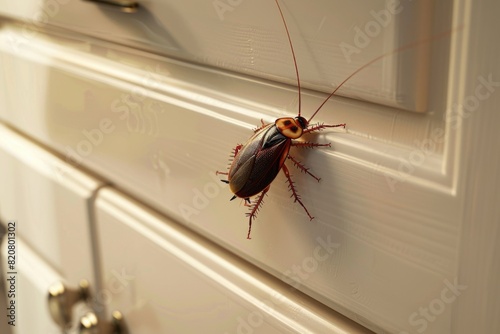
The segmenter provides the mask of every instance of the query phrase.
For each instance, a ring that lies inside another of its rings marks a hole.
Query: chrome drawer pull
[[[123,317],[120,311],[114,311],[112,314],[112,320],[109,322],[103,322],[99,320],[96,314],[92,312],[88,313],[80,319],[79,334],[126,334],[127,332],[123,323]]]
[[[51,286],[48,291],[48,305],[49,311],[53,319],[61,328],[65,328],[71,324],[72,318],[72,313],[74,305],[80,302],[86,302],[90,299],[89,282],[85,280],[81,280],[77,288],[68,288],[61,282],[56,283]]]

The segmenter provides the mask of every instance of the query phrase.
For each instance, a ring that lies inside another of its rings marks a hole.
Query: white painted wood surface
[[[369,103],[337,98],[330,102],[317,120],[332,123],[347,122],[348,134],[324,132],[316,139],[333,143],[332,149],[300,153],[299,157],[322,179],[320,184],[298,175],[297,183],[305,202],[317,218],[309,223],[300,208],[289,200],[284,179],[278,177],[254,226],[252,242],[245,241],[246,229],[245,208],[228,202],[230,195],[214,177],[214,171],[223,168],[231,147],[246,139],[260,119],[271,120],[279,115],[294,115],[296,94],[293,88],[192,66],[88,38],[47,38],[41,33],[13,50],[12,41],[22,41],[22,26],[3,26],[0,35],[1,58],[6,70],[0,82],[2,89],[0,117],[57,150],[72,164],[92,169],[141,201],[225,247],[330,307],[381,333],[494,333],[500,331],[500,325],[496,315],[499,305],[498,231],[499,213],[497,209],[499,182],[495,175],[498,168],[498,84],[500,78],[496,38],[498,5],[493,0],[480,3],[455,0],[452,25],[464,27],[450,36],[451,54],[442,50],[432,51],[431,80],[430,113],[418,115]],[[339,246],[326,261],[313,261],[319,237]],[[304,99],[308,111],[320,102],[324,94],[308,91]],[[296,275],[292,270],[305,266],[312,271]],[[364,80],[375,79],[368,72]]]
[[[385,58],[366,69],[365,74],[350,81],[338,94],[400,108],[429,112],[428,97],[438,79],[432,73],[446,58],[436,58],[436,49],[447,50],[448,38],[432,40],[432,37],[450,29],[452,1],[370,0],[345,1],[339,0],[316,0],[312,1],[281,1],[297,52],[303,86],[328,93],[362,65],[381,55],[413,43],[418,46]],[[137,12],[128,15],[108,6],[85,1],[54,0],[50,1],[34,0],[21,4],[13,4],[8,0],[1,0],[0,13],[21,18],[37,26],[55,25],[101,38],[181,59],[290,84],[296,83],[292,60],[286,36],[274,0],[209,0],[193,0],[189,1],[161,0],[138,1],[140,6]],[[29,41],[29,28],[23,42]]]
[[[291,291],[289,287],[217,246],[194,234],[112,189],[103,189],[96,200],[96,223],[98,227],[98,246],[102,253],[103,290],[110,292],[108,311],[121,310],[130,333],[158,333],[162,332],[191,333],[205,332],[210,333],[367,333],[366,329],[347,319],[339,314],[296,291]]]
[[[500,321],[498,314],[500,307],[500,287],[497,283],[500,279],[500,213],[498,204],[500,199],[500,179],[497,174],[500,169],[500,137],[497,127],[500,121],[500,114],[497,109],[500,104],[500,67],[498,63],[500,52],[499,44],[494,42],[500,27],[497,13],[500,13],[500,3],[493,1],[482,3],[471,1],[457,1],[457,15],[463,15],[467,23],[467,34],[459,48],[463,57],[461,62],[457,62],[456,72],[461,74],[457,79],[452,101],[464,105],[460,108],[462,121],[460,147],[460,159],[455,163],[461,166],[456,182],[456,193],[460,203],[456,209],[460,212],[461,236],[459,243],[458,280],[468,288],[453,307],[452,332],[462,334],[473,332],[495,333],[500,331]]]
[[[11,334],[37,333],[59,334],[63,332],[53,321],[48,310],[47,303],[48,287],[56,282],[66,282],[63,276],[56,270],[52,267],[34,250],[19,237],[16,240],[17,251],[15,271],[17,272],[15,284],[15,289],[16,315],[15,326],[8,326]],[[7,265],[7,239],[4,239],[1,245],[1,259],[3,274],[12,271]],[[75,334],[78,332],[74,328],[67,334]],[[6,323],[7,316],[3,314],[2,322]],[[82,315],[75,311],[75,319]]]
[[[63,332],[53,321],[49,314],[47,299],[50,286],[58,282],[64,283],[67,288],[73,288],[83,279],[89,281],[92,291],[98,291],[96,268],[92,240],[91,222],[93,218],[91,205],[94,193],[102,185],[100,181],[75,168],[44,148],[0,123],[0,183],[2,187],[0,194],[0,221],[5,224],[12,220],[16,222],[15,234],[16,248],[15,254],[15,269],[9,269],[7,265],[7,239],[3,242],[2,251],[3,276],[8,276],[7,272],[16,272],[16,296],[10,296],[8,300],[14,300],[17,306],[16,315],[16,326],[9,326],[13,333],[43,333],[54,334]],[[90,309],[78,304],[73,311],[73,325],[78,323],[78,318]],[[74,328],[67,333],[77,333]]]
[[[82,279],[86,279],[94,283],[94,270],[92,244],[92,236],[90,227],[91,215],[91,203],[94,192],[103,184],[99,181],[78,170],[38,145],[0,123],[0,163],[2,170],[0,181],[3,190],[0,194],[0,220],[5,223],[12,219],[17,221],[17,235],[21,236],[38,254],[64,278],[75,285]]]

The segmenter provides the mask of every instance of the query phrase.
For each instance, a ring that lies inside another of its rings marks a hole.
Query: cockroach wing
[[[288,154],[291,144],[291,140],[280,133],[274,124],[270,124],[256,133],[243,146],[236,155],[230,169],[228,177],[230,187],[232,192],[239,197],[244,198],[252,197],[265,189],[274,179],[280,170]]]

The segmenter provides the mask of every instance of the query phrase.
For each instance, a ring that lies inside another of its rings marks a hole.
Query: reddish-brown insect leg
[[[233,150],[231,157],[232,158],[234,158],[237,154],[239,151],[243,146],[242,144],[238,144]]]
[[[270,187],[271,186],[267,186],[261,193],[258,198],[250,207],[250,211],[251,212],[247,213],[247,217],[249,217],[249,227],[247,237],[247,239],[252,239],[250,238],[252,223],[252,219],[256,218],[258,212],[263,203],[263,199]]]
[[[296,160],[296,159],[289,155],[288,158],[289,159],[293,162],[294,166],[295,166],[303,172],[309,175],[315,179],[319,182],[320,180],[320,178],[319,178],[310,172],[309,173],[309,168],[305,167],[302,163]]]
[[[229,172],[226,172],[216,171],[216,175],[229,175]],[[229,182],[229,180],[227,180],[221,179],[220,181],[228,184]]]
[[[292,196],[295,198],[293,202],[298,202],[303,208],[310,219],[310,220],[314,219],[314,217],[310,215],[310,213],[302,202],[297,192],[290,174],[288,169],[285,164],[283,164],[282,169],[284,173],[287,178],[289,186],[289,188],[292,192]]]
[[[243,146],[242,144],[238,144],[232,151],[229,161],[230,161],[228,165],[228,170],[230,169],[231,163],[232,161],[239,151]],[[229,175],[229,172],[226,172],[216,171],[216,175]],[[228,181],[226,180],[220,180],[223,182],[228,183]]]
[[[264,128],[269,124],[266,124],[263,120],[262,118],[261,120],[261,126],[258,127],[253,130],[254,132],[255,133]]]
[[[323,144],[310,142],[296,141],[292,141],[292,146],[299,147],[307,148],[326,147],[331,147],[331,143]],[[302,163],[296,160],[296,159],[289,155],[288,158],[293,162],[295,166],[305,173],[309,174],[311,176],[319,182],[320,178],[316,177],[316,176],[309,172],[309,168],[305,167]]]
[[[319,131],[326,128],[342,127],[345,128],[346,124],[344,123],[340,124],[330,125],[322,124],[318,124],[309,128],[305,129],[303,132],[304,134],[316,131]]]

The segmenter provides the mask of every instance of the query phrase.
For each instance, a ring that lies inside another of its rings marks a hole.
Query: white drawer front
[[[456,276],[460,219],[452,187],[453,177],[457,170],[453,164],[455,150],[443,150],[454,145],[457,132],[448,133],[442,128],[437,127],[435,147],[416,164],[411,163],[423,153],[413,142],[418,138],[428,145],[427,131],[433,116],[411,117],[395,110],[338,99],[329,104],[334,112],[324,112],[318,120],[333,124],[345,121],[353,130],[346,134],[325,131],[310,140],[332,143],[332,148],[310,151],[295,150],[294,154],[322,179],[320,183],[290,167],[303,201],[316,218],[311,223],[300,206],[292,201],[283,174],[277,177],[255,222],[251,241],[245,240],[249,221],[245,216],[247,209],[237,201],[229,202],[231,193],[215,174],[216,170],[224,170],[231,149],[248,138],[261,118],[269,122],[281,116],[294,114],[282,110],[279,105],[297,93],[282,86],[266,84],[133,51],[40,35],[19,54],[8,48],[7,33],[17,31],[13,28],[1,35],[4,60],[10,64],[3,84],[9,88],[9,78],[18,78],[13,93],[4,97],[8,102],[8,121],[56,149],[70,162],[93,170],[140,200],[211,239],[336,310],[376,328],[393,331],[420,329],[419,308],[433,300]],[[447,307],[431,322],[427,321],[428,333],[447,333],[453,308]],[[304,95],[304,104],[311,105],[321,101],[321,96]],[[402,173],[402,162],[410,161],[411,172]]]
[[[18,237],[16,239],[15,265],[13,268],[8,265],[9,261],[8,244],[8,239],[4,238],[1,247],[1,254],[2,274],[5,281],[7,300],[13,309],[6,312],[2,309],[2,322],[8,321],[12,321],[12,324],[8,326],[13,334],[37,333],[52,334],[76,334],[77,332],[74,325],[68,332],[64,332],[51,318],[47,301],[49,287],[56,282],[63,282],[69,286],[71,283],[67,281],[43,259],[27,244]],[[85,308],[75,307],[72,314],[73,321],[76,321],[83,315],[86,310]],[[12,317],[6,317],[7,314],[12,315]],[[15,274],[9,274],[14,270]]]
[[[164,332],[187,333],[250,333],[254,332],[271,333],[345,333],[368,333],[363,328],[299,293],[290,289],[270,276],[249,265],[174,223],[153,213],[113,190],[102,189],[96,202],[99,246],[102,257],[104,281],[103,288],[108,296],[106,305],[109,311],[120,310],[132,333],[157,333]]]
[[[410,1],[362,0],[347,2],[340,0],[320,0],[301,2],[283,0],[281,4],[294,42],[304,86],[328,93],[357,69],[381,55],[388,54],[404,45],[415,44],[411,49],[396,53],[365,70],[363,74],[351,81],[339,94],[411,110],[428,111],[427,97],[436,78],[433,73],[442,63],[430,63],[430,50],[447,43],[446,36],[433,41],[432,37],[450,29],[452,1]],[[5,15],[21,18],[31,25],[39,26],[56,25],[101,38],[200,63],[269,79],[295,84],[295,74],[291,55],[283,26],[274,0],[242,1],[216,0],[212,1],[196,0],[189,1],[161,0],[137,1],[139,7],[135,13],[124,13],[112,7],[89,1],[54,0],[50,1],[30,0],[23,5],[15,4],[8,0],[0,0],[0,11]],[[30,43],[31,29],[27,28],[26,36],[15,43]]]
[[[77,170],[44,149],[4,126],[0,124],[0,164],[2,168],[0,175],[0,183],[2,187],[0,194],[0,219],[4,222],[11,220],[17,221],[17,233],[46,261],[71,282],[78,282],[81,278],[93,279],[93,274],[90,224],[91,216],[90,201],[94,191],[100,186],[100,182]]]

